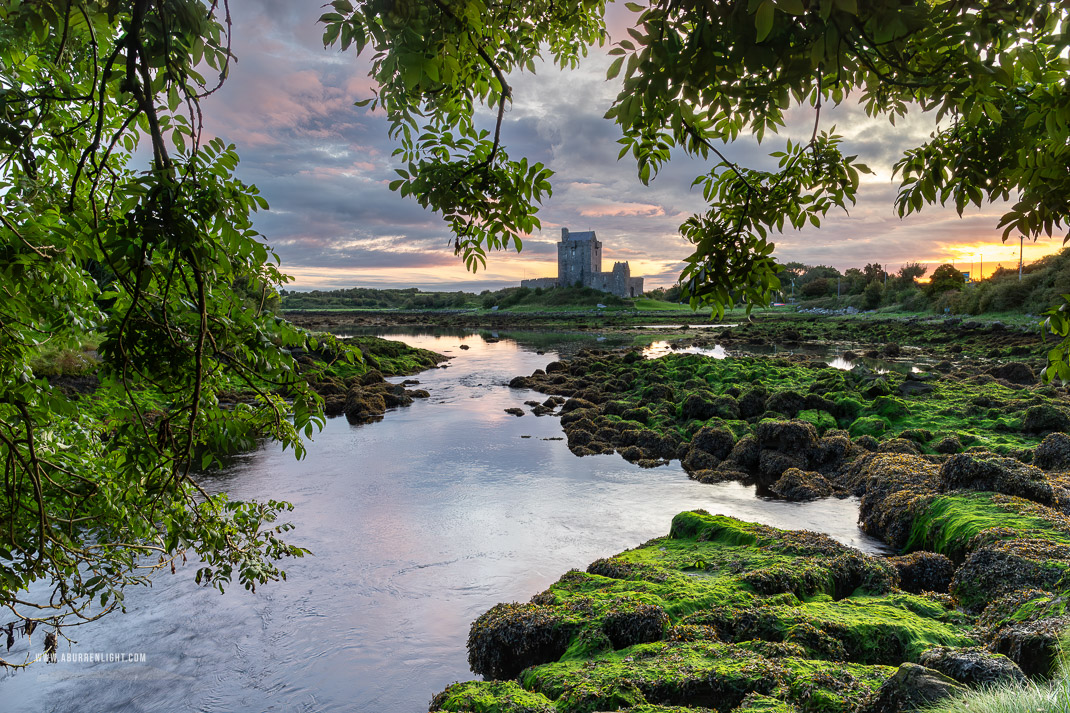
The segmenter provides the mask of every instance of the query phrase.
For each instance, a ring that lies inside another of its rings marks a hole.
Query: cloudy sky
[[[676,229],[690,214],[703,209],[701,195],[690,189],[691,180],[710,166],[680,156],[648,187],[639,182],[632,159],[617,161],[619,130],[602,116],[617,94],[617,85],[604,79],[608,62],[603,52],[594,53],[578,71],[562,72],[549,65],[509,78],[515,94],[502,133],[512,158],[525,155],[554,169],[554,194],[540,209],[543,231],[528,238],[522,252],[491,253],[487,270],[471,275],[453,254],[445,224],[437,216],[387,190],[395,169],[384,116],[352,104],[372,96],[366,59],[321,46],[320,2],[279,0],[231,0],[237,61],[223,90],[204,102],[207,131],[237,145],[242,161],[238,175],[259,187],[272,208],[258,215],[256,226],[280,256],[295,289],[328,289],[357,286],[479,290],[514,285],[524,277],[555,276],[559,229],[595,230],[603,244],[604,264],[628,259],[634,275],[645,275],[647,288],[672,285],[689,250]],[[996,229],[999,207],[969,211],[960,219],[953,209],[931,208],[902,221],[895,213],[891,167],[901,149],[923,142],[934,126],[923,116],[895,125],[868,119],[855,107],[825,108],[821,126],[835,125],[847,137],[845,153],[856,153],[878,173],[865,178],[858,203],[848,214],[830,215],[821,228],[787,232],[776,239],[778,259],[846,268],[877,261],[894,269],[911,260],[935,265],[954,260],[959,269],[978,271],[983,256],[985,273],[1018,262],[1018,243],[1003,245]],[[755,166],[785,138],[806,139],[812,129],[812,112],[797,109],[787,132],[758,146],[753,140],[740,141],[725,150],[732,159]],[[614,5],[607,20],[614,35],[622,32],[632,13]],[[1058,240],[1043,240],[1024,249],[1027,261],[1060,248]]]

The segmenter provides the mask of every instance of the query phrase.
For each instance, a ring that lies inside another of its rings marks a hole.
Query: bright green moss
[[[1026,537],[1070,544],[1070,529],[1054,520],[1021,513],[1008,497],[985,492],[970,493],[959,492],[953,495],[938,495],[914,517],[910,537],[906,546],[906,551],[931,550],[960,561],[966,554],[972,539],[987,530],[993,538],[1004,539],[1015,537]]]
[[[561,712],[576,713],[619,709],[627,705],[650,704],[699,706],[728,711],[748,701],[757,707],[742,710],[767,711],[820,711],[852,711],[858,701],[874,691],[894,672],[893,668],[791,658],[767,658],[742,646],[710,641],[692,642],[655,642],[601,655],[590,661],[553,663],[527,669],[521,676],[523,686],[553,699]]]
[[[803,410],[798,413],[798,419],[812,423],[817,430],[819,434],[823,435],[827,430],[837,428],[837,422],[835,418],[825,410]]]
[[[430,707],[430,711],[446,711],[460,713],[555,713],[555,708],[552,702],[541,694],[528,691],[513,681],[472,681],[453,684],[433,699]]]
[[[742,701],[740,705],[732,710],[732,713],[797,713],[798,709],[793,705],[772,697],[759,694],[750,694]]]
[[[879,416],[863,416],[853,421],[848,429],[851,436],[856,437],[864,435],[872,436],[876,438],[882,437],[889,430],[889,424],[887,420]]]

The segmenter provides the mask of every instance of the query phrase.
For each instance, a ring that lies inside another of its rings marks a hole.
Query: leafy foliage
[[[306,552],[279,539],[291,527],[276,520],[291,505],[280,502],[238,502],[204,491],[191,473],[268,435],[302,454],[301,438],[320,423],[320,400],[307,387],[284,346],[305,345],[305,336],[264,309],[285,277],[251,225],[251,213],[268,205],[255,189],[234,177],[238,155],[217,139],[201,143],[199,102],[225,79],[230,59],[227,4],[206,6],[195,0],[0,2],[0,287],[6,295],[0,306],[0,604],[30,632],[37,621],[49,625],[48,645],[53,651],[59,626],[94,618],[122,606],[124,586],[145,581],[146,573],[197,557],[196,581],[221,589],[235,579],[247,589],[285,576],[275,560]],[[87,334],[98,334],[101,386],[92,404],[78,402],[34,371],[35,358],[44,350],[74,345]],[[255,403],[223,410],[218,394],[237,385],[256,394]],[[108,405],[103,418],[92,405]]]

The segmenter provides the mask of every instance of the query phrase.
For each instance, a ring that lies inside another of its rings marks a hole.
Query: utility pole
[[[1020,250],[1019,273],[1019,281],[1022,281],[1023,263],[1024,241],[1024,233],[1020,237]]]

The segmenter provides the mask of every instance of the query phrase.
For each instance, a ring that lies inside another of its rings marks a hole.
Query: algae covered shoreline
[[[872,557],[813,533],[784,531],[699,511],[677,515],[668,535],[568,574],[526,604],[500,604],[474,621],[468,642],[471,669],[487,680],[453,684],[432,700],[431,710],[500,712],[675,711],[904,711],[984,685],[1013,684],[1050,675],[1057,659],[1070,572],[1070,415],[1066,389],[1039,383],[1028,362],[944,362],[924,371],[878,373],[860,366],[845,372],[811,360],[756,357],[718,359],[687,353],[646,360],[639,352],[584,352],[510,383],[549,396],[528,403],[535,415],[559,415],[572,451],[579,456],[614,452],[647,468],[680,458],[690,477],[703,482],[740,481],[757,484],[766,496],[800,500],[860,495],[860,525],[896,550],[896,557]]]

